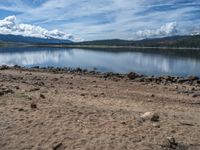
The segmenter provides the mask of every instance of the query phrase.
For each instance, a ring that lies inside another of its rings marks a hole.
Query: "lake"
[[[146,75],[153,75],[158,76],[163,75],[184,76],[193,75],[200,76],[200,51],[188,50],[175,50],[153,49],[90,49],[68,48],[62,48],[31,47],[27,48],[0,48],[0,65],[17,65],[29,67],[36,66],[46,67],[50,66],[59,67],[68,67],[75,68],[79,67],[84,69],[93,70],[94,68],[98,71],[102,72],[106,72],[127,73],[132,71]]]

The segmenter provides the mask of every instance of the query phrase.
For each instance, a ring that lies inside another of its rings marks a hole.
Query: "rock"
[[[101,93],[101,95],[105,95],[105,93]]]
[[[173,77],[169,76],[165,76],[162,78],[166,81],[173,81]]]
[[[174,137],[167,137],[168,145],[169,143],[169,148],[171,148],[175,149],[177,145],[176,141]]]
[[[181,78],[176,81],[179,83],[184,83],[188,81],[188,79],[185,79]]]
[[[199,80],[199,77],[195,76],[190,76],[189,75],[188,80],[192,81]]]
[[[59,94],[59,92],[56,88],[55,93],[55,94]]]
[[[110,75],[106,74],[102,76],[102,78],[106,78],[105,79],[109,77],[109,76]]]
[[[154,113],[151,118],[151,121],[154,122],[158,122],[159,120],[159,115],[155,113]]]
[[[48,90],[47,89],[43,89],[42,88],[41,93],[48,93]]]
[[[143,77],[139,77],[137,78],[133,81],[140,82],[144,82],[145,79]]]
[[[82,92],[81,96],[85,96],[84,92],[83,94]]]
[[[124,121],[120,123],[123,125],[125,125],[128,124]]]
[[[0,91],[0,96],[3,96],[4,94],[4,92],[2,91]]]
[[[77,68],[76,71],[77,72],[82,72],[82,69],[81,68]]]
[[[145,77],[144,80],[146,82],[153,82],[154,79],[151,77]]]
[[[195,91],[195,89],[196,88],[192,87],[188,89],[191,91]]]
[[[147,102],[152,102],[152,100],[151,99],[147,99]]]
[[[200,93],[193,93],[188,96],[190,96],[195,98],[196,97],[200,97]]]
[[[127,75],[128,77],[128,78],[132,80],[136,78],[140,77],[140,75],[136,73],[132,72],[131,72]]]
[[[34,69],[39,69],[41,67],[37,66],[34,66],[30,68]]]
[[[87,69],[83,69],[83,72],[86,73],[89,71]]]
[[[147,112],[145,113],[140,117],[144,120],[144,121],[149,120],[153,122],[158,122],[159,120],[159,115],[157,113]]]
[[[29,92],[32,92],[40,90],[40,88],[36,87],[31,89],[30,88]]]
[[[19,86],[15,86],[16,89],[20,89],[20,87]]]
[[[184,94],[192,94],[194,92],[184,89],[179,89],[178,88],[177,93]]]
[[[200,84],[200,80],[196,80],[191,82],[194,84],[191,85],[196,85]]]
[[[10,89],[6,89],[2,92],[5,94],[11,93],[12,95],[14,92],[14,91]]]
[[[95,95],[92,96],[97,97],[99,96],[95,94]]]
[[[54,147],[53,145],[53,150],[58,150],[62,145],[62,143],[60,143],[56,144]]]
[[[189,122],[180,122],[181,125],[189,126],[193,126],[195,125]]]
[[[40,93],[40,97],[44,99],[45,99],[45,95],[41,94]]]
[[[24,109],[23,108],[19,108],[18,111],[24,111]]]
[[[17,69],[20,69],[22,67],[18,65],[14,65],[13,67]]]
[[[53,81],[55,82],[59,80],[58,78],[54,78],[50,80]]]
[[[44,86],[46,84],[43,82],[38,82],[37,85],[40,86]]]
[[[0,70],[5,70],[10,68],[6,65],[2,65],[1,67],[0,65]]]
[[[160,128],[160,123],[158,122],[153,122],[153,126],[157,128]]]
[[[31,103],[31,107],[32,109],[36,109],[37,107],[38,106],[34,103]]]

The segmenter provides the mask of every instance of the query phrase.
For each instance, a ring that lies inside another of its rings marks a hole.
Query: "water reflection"
[[[148,75],[179,75],[183,76],[192,75],[196,75],[200,76],[200,57],[197,57],[200,52],[193,52],[192,55],[188,55],[187,52],[173,53],[169,53],[157,51],[143,51],[139,50],[131,51],[124,51],[124,50],[116,52],[110,51],[95,50],[73,49],[64,49],[42,48],[5,48],[0,50],[0,65],[15,65],[15,64],[29,67],[37,65],[44,67],[50,66],[63,67],[70,67],[74,68],[79,67],[89,69],[97,68],[97,70],[105,72],[111,72],[125,73],[133,71]]]

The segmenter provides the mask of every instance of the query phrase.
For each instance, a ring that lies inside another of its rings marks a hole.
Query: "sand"
[[[196,150],[200,149],[200,97],[193,97],[186,95],[177,93],[177,88],[200,88],[177,83],[166,85],[151,83],[144,83],[132,81],[127,78],[113,78],[107,79],[98,74],[68,73],[51,73],[43,71],[38,71],[15,69],[0,70],[0,150],[47,150],[51,149],[56,150],[72,149],[81,150],[112,150],[110,149],[123,150],[127,149],[136,150],[154,150],[167,149]],[[147,112],[155,113],[159,116],[159,120],[154,122],[148,119],[142,119],[141,116]],[[176,142],[170,143],[169,138],[173,138]]]

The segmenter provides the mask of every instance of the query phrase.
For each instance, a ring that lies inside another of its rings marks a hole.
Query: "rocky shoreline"
[[[77,68],[75,69],[70,68],[54,67],[43,67],[35,66],[30,68],[18,66],[19,65],[12,66],[2,65],[4,66],[0,66],[0,70],[6,70],[11,69],[24,71],[43,72],[47,72],[57,74],[62,74],[66,73],[71,74],[75,74],[82,75],[80,74],[88,75],[97,76],[106,80],[109,79],[116,81],[116,82],[122,79],[129,80],[135,82],[139,82],[148,84],[150,83],[164,85],[178,84],[179,85],[188,85],[193,87],[188,89],[185,87],[181,88],[181,89],[177,86],[175,86],[175,88],[179,94],[183,94],[188,95],[192,97],[200,97],[200,78],[196,76],[181,77],[175,76],[157,76],[159,77],[153,76],[147,76],[143,75],[133,72],[126,74],[113,73],[111,72],[105,73],[93,71],[89,71],[86,69]]]
[[[18,66],[19,65],[12,66],[2,65],[1,67],[0,65],[0,70],[15,69],[21,70],[24,71],[37,71],[44,72],[61,73],[76,73],[80,74],[97,75],[101,76],[104,78],[108,78],[110,79],[115,77],[118,78],[128,78],[128,79],[140,82],[151,82],[159,84],[172,84],[170,83],[186,84],[196,86],[200,86],[200,78],[197,76],[192,76],[192,75],[187,77],[171,76],[147,76],[133,72],[131,72],[127,74],[114,73],[112,72],[105,73],[93,71],[89,71],[86,69],[77,68],[75,69],[64,67],[65,68],[59,67],[43,67],[35,66],[30,68]]]

